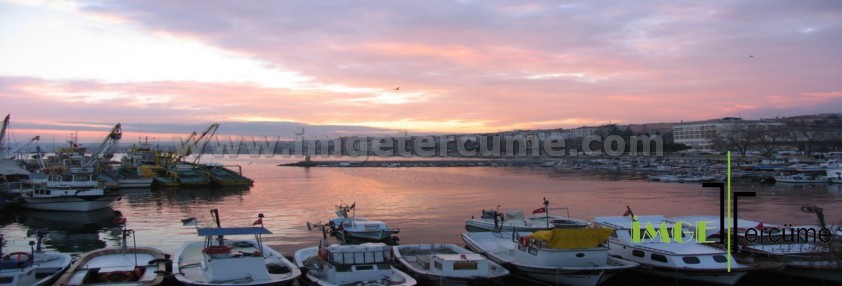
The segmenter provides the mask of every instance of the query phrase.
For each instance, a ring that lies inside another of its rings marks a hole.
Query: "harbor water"
[[[264,215],[263,225],[274,233],[263,237],[269,245],[290,257],[295,250],[318,244],[322,234],[316,230],[308,230],[307,224],[322,224],[333,217],[336,204],[355,204],[355,216],[384,221],[390,226],[400,228],[400,243],[452,243],[464,245],[460,238],[466,219],[480,215],[482,209],[519,210],[529,215],[533,209],[542,207],[543,197],[550,201],[550,208],[568,207],[570,216],[589,220],[596,216],[618,216],[624,214],[627,204],[637,215],[662,214],[668,217],[703,214],[719,215],[719,189],[704,188],[698,183],[664,183],[646,181],[645,175],[628,172],[575,170],[537,167],[401,167],[394,168],[278,167],[279,163],[292,162],[296,159],[238,158],[215,160],[220,163],[243,165],[243,174],[255,180],[252,188],[208,189],[121,190],[124,197],[105,210],[81,213],[7,209],[0,216],[0,229],[7,239],[6,252],[29,250],[28,241],[35,239],[31,234],[39,228],[51,231],[45,242],[46,249],[70,253],[79,253],[120,244],[119,227],[114,219],[114,211],[120,211],[127,221],[126,227],[136,231],[135,242],[140,246],[152,246],[172,254],[183,242],[199,240],[194,227],[182,225],[181,219],[196,217],[200,226],[211,226],[209,209],[219,209],[222,226],[249,226],[257,220],[259,212]],[[755,191],[756,198],[740,198],[739,217],[771,224],[818,224],[815,214],[800,212],[801,205],[813,205],[823,208],[828,224],[839,224],[842,219],[842,185],[810,185],[762,184],[746,180],[734,180],[732,191]]]

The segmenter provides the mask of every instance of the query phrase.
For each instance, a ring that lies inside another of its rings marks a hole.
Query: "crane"
[[[33,144],[38,144],[36,143],[40,140],[40,136],[35,136],[34,138],[30,139],[27,143],[23,144],[12,150],[6,153],[3,153],[2,157],[0,157],[0,159],[13,159],[17,153],[24,149],[29,150]]]
[[[200,134],[194,131],[171,156],[172,162],[177,162],[194,153],[195,151],[196,155],[192,163],[197,164],[205,148],[210,140],[215,134],[219,127],[219,123],[214,123],[209,126]]]
[[[122,137],[122,132],[121,125],[122,124],[118,123],[111,129],[107,136],[105,136],[93,150],[91,153],[91,157],[81,167],[91,167],[95,165],[99,162],[99,158],[103,157],[107,154],[111,153],[113,149],[117,144]]]

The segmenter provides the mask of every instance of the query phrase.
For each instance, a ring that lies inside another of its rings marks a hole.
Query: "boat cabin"
[[[488,260],[478,254],[470,253],[472,254],[435,254],[431,256],[427,256],[423,255],[417,256],[417,262],[422,266],[426,266],[427,269],[436,274],[458,277],[465,277],[486,276],[491,275]]]
[[[333,245],[319,250],[319,257],[326,262],[328,268],[334,271],[325,271],[326,276],[326,280],[334,282],[338,285],[363,281],[371,281],[378,280],[389,277],[393,275],[392,268],[390,264],[391,256],[391,248],[383,243],[366,243],[358,245]]]
[[[201,228],[197,230],[199,236],[205,237],[205,243],[202,253],[204,258],[201,262],[202,275],[209,281],[230,281],[243,279],[247,276],[254,280],[270,280],[262,250],[262,244],[261,235],[273,233],[264,227],[237,227],[235,228]],[[255,235],[255,241],[234,241],[222,238],[229,235]]]

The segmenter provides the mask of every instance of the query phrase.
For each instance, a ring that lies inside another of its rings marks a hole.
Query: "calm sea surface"
[[[0,229],[8,241],[5,251],[27,250],[32,230],[46,228],[52,231],[45,244],[48,249],[76,253],[119,244],[119,229],[112,221],[113,210],[121,211],[128,221],[127,227],[135,230],[137,245],[152,246],[172,254],[182,242],[198,240],[193,227],[182,226],[181,219],[197,217],[201,225],[210,226],[209,209],[219,208],[223,226],[250,226],[262,212],[265,226],[274,233],[265,237],[267,243],[289,256],[297,249],[317,244],[321,236],[319,231],[307,231],[306,222],[325,222],[332,217],[335,204],[356,202],[356,216],[382,221],[400,229],[400,243],[453,243],[464,245],[460,237],[466,219],[479,215],[482,209],[521,210],[525,212],[540,207],[544,196],[551,202],[550,207],[569,207],[571,216],[581,218],[622,215],[628,204],[637,215],[660,214],[671,216],[705,214],[718,215],[719,191],[691,184],[649,182],[643,179],[643,174],[568,170],[534,167],[427,167],[405,168],[324,168],[278,167],[276,164],[297,161],[293,159],[240,158],[217,161],[226,164],[241,164],[245,175],[256,181],[251,189],[122,190],[124,197],[109,209],[85,213],[49,212],[17,209],[4,211],[0,216]],[[828,223],[838,223],[842,218],[842,185],[762,185],[740,180],[734,184],[733,191],[757,191],[757,197],[741,199],[739,217],[777,224],[817,224],[815,215],[800,212],[800,205],[816,205],[823,208]]]

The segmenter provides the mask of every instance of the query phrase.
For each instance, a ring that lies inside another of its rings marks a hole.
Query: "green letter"
[[[644,234],[644,239],[648,235],[650,238],[655,239],[655,236],[658,235],[660,236],[662,242],[667,243],[671,242],[670,241],[669,236],[669,232],[667,227],[666,222],[661,222],[659,229],[661,231],[656,231],[651,223],[652,222],[647,222],[646,225],[645,233]]]
[[[678,242],[680,243],[684,243],[691,242],[693,238],[693,234],[691,231],[690,234],[686,240],[682,239],[683,237],[683,228],[684,224],[688,224],[688,226],[692,226],[688,223],[683,221],[677,221],[673,226],[673,240]]]
[[[707,221],[698,221],[696,227],[696,235],[697,243],[712,243],[715,241],[710,241],[706,239],[706,227]]]
[[[631,222],[632,230],[632,242],[635,243],[639,243],[641,242],[640,233],[640,222],[635,220]]]

